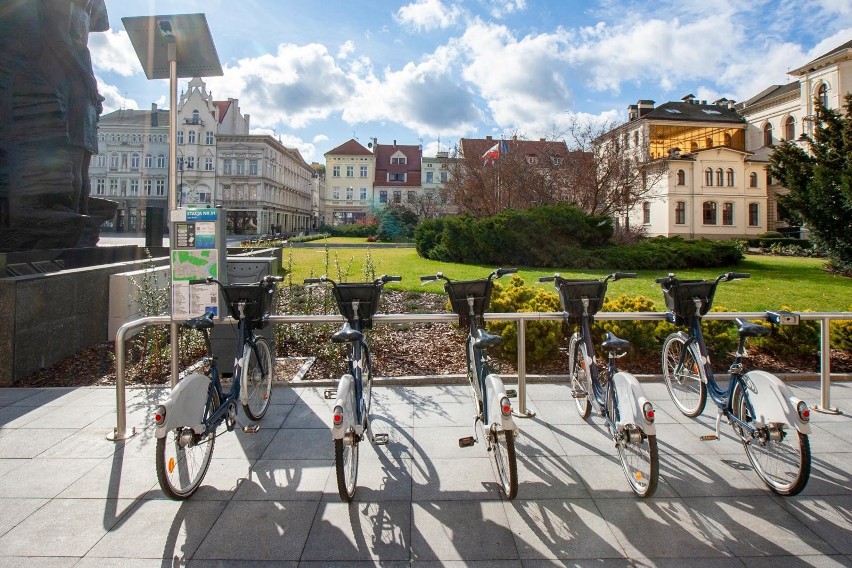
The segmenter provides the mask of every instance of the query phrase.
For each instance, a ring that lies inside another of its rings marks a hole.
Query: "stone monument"
[[[89,164],[92,156],[98,152],[97,125],[103,99],[98,92],[88,47],[89,32],[107,31],[109,24],[104,0],[0,0],[0,252],[96,246],[101,223],[114,215],[117,203],[90,196]]]

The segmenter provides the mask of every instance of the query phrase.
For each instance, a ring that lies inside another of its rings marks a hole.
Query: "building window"
[[[258,175],[259,167],[259,163],[257,159],[250,159],[249,162],[249,174],[252,175]]]
[[[563,162],[563,158],[561,157],[552,157],[552,162],[554,166],[561,166]]]
[[[188,143],[191,144],[195,144],[196,140],[196,132],[194,131],[189,131],[188,134]]]
[[[157,168],[165,168],[166,166],[166,158],[164,154],[160,154],[157,158]]]
[[[715,202],[709,201],[703,203],[703,223],[706,225],[717,225],[717,205]]]
[[[728,226],[732,226],[734,223],[734,204],[731,202],[725,202],[723,205],[723,213],[722,224]]]
[[[731,134],[726,132],[723,137],[724,141],[724,145],[729,148],[732,144],[732,138]]]
[[[178,131],[177,134],[177,144],[181,145],[184,144],[184,132],[182,131]]]
[[[416,197],[416,192],[414,191],[408,191],[407,194],[407,201],[410,205],[411,204],[415,203]]]
[[[236,164],[236,175],[240,176],[245,175],[245,160],[241,159],[235,160]]]
[[[680,186],[684,186],[685,184],[685,174],[684,170],[680,169],[677,172],[677,185]]]
[[[757,188],[758,186],[758,174],[755,172],[751,172],[749,175],[749,187],[752,188]]]
[[[335,165],[332,169],[332,177],[340,177],[340,167],[339,165]]]
[[[360,199],[361,201],[365,201],[367,198],[367,189],[366,187],[362,187],[361,189],[360,187]]]
[[[767,123],[764,127],[763,132],[763,146],[768,147],[772,146],[773,144],[772,126],[771,123]]]
[[[206,144],[209,145],[213,145],[214,143],[214,133],[211,131],[207,131],[206,134]]]
[[[112,195],[117,195],[118,193],[118,180],[116,179],[110,179],[109,182],[109,194]]]
[[[394,190],[393,194],[393,198],[394,202],[398,204],[402,202],[402,192],[399,190]]]
[[[709,137],[705,139],[705,148],[712,148],[713,146],[713,142],[712,138],[709,138]]]
[[[340,198],[340,191],[339,187],[334,187],[333,190],[333,199],[335,200],[339,200]]]
[[[354,177],[354,167],[353,165],[350,165],[346,166],[346,177]]]
[[[105,193],[105,180],[102,178],[96,180],[96,195],[104,195]]]
[[[156,194],[157,196],[161,196],[161,197],[165,195],[165,180],[163,179],[158,179],[155,184]]]
[[[648,202],[643,202],[642,206],[643,208],[643,224],[650,225],[651,221],[651,204]]]
[[[192,124],[198,124],[200,119],[200,114],[198,110],[194,110],[192,113]]]
[[[686,203],[683,201],[679,201],[676,203],[675,214],[675,224],[682,225],[686,224]]]
[[[795,119],[790,115],[786,120],[784,124],[785,139],[789,141],[795,140]]]
[[[139,194],[139,180],[137,179],[132,179],[130,182],[130,195],[133,196],[138,196]]]
[[[828,88],[825,83],[821,83],[819,87],[817,93],[817,97],[824,108],[829,109],[828,102],[828,94],[827,96]]]
[[[195,157],[193,156],[189,156],[185,158],[186,163],[185,168],[187,170],[194,170],[195,168]]]
[[[145,179],[143,182],[143,191],[145,196],[151,196],[152,194],[152,180],[150,179]]]
[[[446,183],[448,180],[448,172],[444,171],[440,172],[440,179],[441,183]]]
[[[353,200],[354,196],[354,191],[352,187],[347,187],[346,190],[346,200]]]
[[[213,171],[214,169],[213,157],[206,157],[205,160],[205,168],[204,166],[205,171]]]
[[[433,171],[427,171],[426,174],[426,182],[429,183],[433,183]]]
[[[388,194],[387,190],[380,190],[380,203],[387,203],[388,199]]]
[[[734,173],[733,169],[729,168],[726,171],[726,176],[727,186],[732,188],[735,184],[734,183]]]
[[[150,154],[146,154],[144,160],[144,164],[145,168],[151,168],[153,164],[153,158]]]
[[[711,168],[707,168],[705,171],[705,186],[712,186],[713,184],[713,172]]]
[[[133,153],[131,157],[131,168],[135,170],[138,170],[140,166],[140,155],[137,153]]]
[[[405,182],[406,180],[407,173],[389,173],[388,176],[388,181],[391,182]]]
[[[119,158],[118,154],[114,152],[110,156],[110,169],[118,169],[119,163]]]
[[[404,156],[400,157],[392,157],[391,160],[391,164],[399,165],[403,165],[407,163],[407,158]]]
[[[529,155],[531,156],[527,156],[526,160],[528,164],[533,165],[537,164],[539,160],[537,156],[535,156]]]
[[[750,203],[748,208],[749,212],[748,217],[749,226],[760,226],[759,215],[759,203]]]
[[[97,161],[98,167],[106,167],[107,158],[105,154],[99,154],[98,157]]]
[[[720,187],[723,186],[724,181],[723,170],[719,167],[716,171],[716,185]]]
[[[230,159],[224,159],[223,162],[223,173],[226,175],[231,175],[233,170],[233,161]]]
[[[363,178],[367,178],[368,176],[368,166],[364,165],[360,166],[360,177]]]

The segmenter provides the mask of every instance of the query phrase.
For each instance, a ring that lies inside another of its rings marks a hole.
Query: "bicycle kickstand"
[[[723,409],[717,409],[717,416],[715,424],[715,434],[705,435],[701,436],[700,439],[702,441],[711,441],[720,439],[720,422],[721,418],[724,413]]]

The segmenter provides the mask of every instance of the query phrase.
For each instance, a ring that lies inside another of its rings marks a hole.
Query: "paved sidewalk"
[[[519,494],[512,503],[500,499],[490,460],[482,444],[460,450],[456,440],[472,431],[466,386],[375,386],[374,429],[389,433],[390,443],[384,447],[363,446],[356,503],[348,507],[337,496],[333,467],[333,447],[328,426],[331,408],[318,388],[275,388],[271,408],[258,434],[225,433],[218,438],[204,486],[186,503],[165,500],[156,482],[152,429],[146,424],[164,389],[128,390],[128,424],[140,433],[117,445],[104,437],[115,425],[114,388],[0,389],[0,567],[129,566],[403,566],[477,565],[492,567],[593,566],[702,566],[711,567],[852,566],[852,416],[813,413],[813,470],[806,491],[794,498],[778,498],[764,488],[725,426],[721,442],[699,442],[715,422],[708,409],[695,421],[676,413],[661,383],[645,383],[646,392],[656,404],[662,478],[655,498],[643,502],[633,497],[599,418],[581,421],[565,385],[528,385],[528,407],[536,417],[519,421]],[[831,404],[849,413],[852,408],[852,383],[834,383]],[[819,400],[818,382],[793,383],[795,392],[811,403]]]

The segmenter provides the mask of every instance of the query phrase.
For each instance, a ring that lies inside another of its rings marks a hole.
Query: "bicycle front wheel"
[[[578,413],[582,419],[587,419],[591,410],[591,399],[594,395],[589,371],[586,367],[587,356],[585,344],[581,340],[579,333],[574,333],[571,338],[569,346],[570,362],[571,367],[569,371],[572,383],[571,387]],[[585,393],[585,395],[579,397],[575,395]]]
[[[250,341],[245,343],[244,348],[249,350],[249,356],[247,368],[243,370],[243,387],[247,396],[246,401],[243,405],[244,412],[251,421],[259,421],[267,412],[270,402],[274,365],[274,361],[271,348],[267,339],[258,335],[254,340],[254,347]]]
[[[675,333],[668,336],[664,342],[662,354],[662,364],[665,383],[670,396],[677,407],[685,416],[696,417],[702,413],[706,404],[707,392],[704,375],[705,371],[703,367],[699,362],[701,358],[695,344],[686,345],[682,335]]]
[[[792,496],[801,492],[808,482],[811,466],[811,456],[808,436],[796,430],[773,430],[764,424],[757,430],[757,436],[752,438],[747,435],[742,436],[743,445],[750,462],[758,475],[774,493],[784,496]],[[732,407],[736,417],[751,426],[755,426],[750,407],[748,394],[739,383],[735,388]],[[739,435],[742,431],[735,423],[735,430]]]
[[[511,500],[515,498],[518,490],[517,467],[514,439],[514,431],[508,430],[498,429],[496,425],[492,425],[489,435],[491,440],[492,451],[495,462],[501,489],[507,499]]]
[[[192,496],[199,487],[208,469],[215,443],[215,431],[205,436],[198,436],[191,428],[182,426],[169,431],[165,437],[157,438],[156,447],[156,471],[159,484],[163,492],[170,498],[176,500],[185,500]],[[220,402],[216,390],[212,388],[211,413],[219,407]]]

